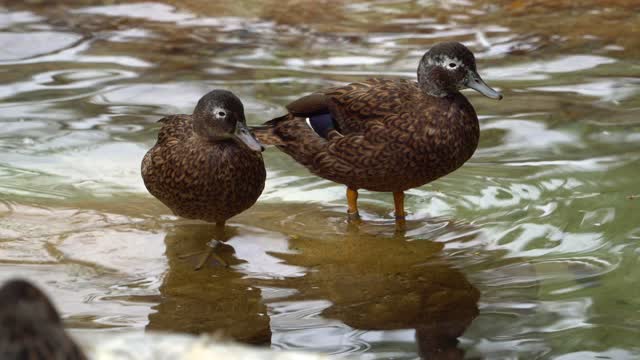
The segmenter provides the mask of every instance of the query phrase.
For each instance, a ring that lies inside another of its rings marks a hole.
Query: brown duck
[[[28,282],[23,280],[10,280],[0,290],[0,359],[7,360],[20,360],[24,359],[43,360],[59,359],[64,360],[86,360],[85,356],[80,349],[64,330],[63,324],[58,313],[46,295]]]
[[[428,183],[457,169],[471,157],[477,147],[479,138],[479,124],[474,108],[459,90],[471,88],[490,98],[501,99],[502,95],[486,85],[477,72],[473,53],[460,43],[448,42],[435,45],[422,57],[417,71],[418,81],[381,79],[373,79],[319,91],[294,101],[287,106],[288,114],[270,121],[254,129],[254,133],[263,144],[276,146],[317,175],[347,186],[348,212],[350,218],[358,218],[357,198],[359,189],[394,193],[396,220],[404,221],[404,191]]]
[[[196,106],[192,115],[172,115],[159,120],[162,124],[156,145],[148,151],[143,160],[141,170],[143,179],[148,191],[173,211],[177,215],[182,217],[216,223],[218,230],[224,229],[224,225],[227,220],[252,206],[263,191],[266,174],[261,152],[264,149],[247,128],[242,101],[232,93],[224,90],[213,90],[201,98]],[[197,268],[202,266],[212,251],[210,251]]]

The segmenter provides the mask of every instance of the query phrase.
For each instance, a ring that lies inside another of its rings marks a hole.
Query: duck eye
[[[457,64],[455,63],[450,63],[448,64],[449,68],[453,68],[452,69],[457,67]]]
[[[216,114],[220,117],[225,117],[226,115],[227,114],[223,111],[220,111]]]

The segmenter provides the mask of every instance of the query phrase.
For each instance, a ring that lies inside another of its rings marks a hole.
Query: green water
[[[196,333],[218,332],[240,341],[283,349],[317,350],[333,354],[366,354],[366,359],[457,358],[630,359],[640,357],[640,270],[636,270],[640,245],[640,170],[640,5],[632,1],[582,2],[479,1],[224,1],[108,2],[78,1],[8,1],[0,5],[0,281],[15,276],[30,278],[52,295],[73,333],[84,335],[153,329]],[[343,187],[315,177],[274,148],[264,153],[269,177],[262,198],[252,209],[230,220],[229,240],[219,254],[231,267],[214,264],[194,273],[197,257],[182,259],[181,255],[200,250],[213,231],[208,225],[179,219],[146,192],[138,171],[142,155],[153,145],[158,128],[155,121],[166,114],[190,112],[201,95],[214,88],[229,88],[243,100],[249,122],[254,125],[282,114],[284,104],[315,89],[378,76],[413,78],[419,58],[432,43],[448,40],[463,41],[475,51],[481,76],[506,96],[499,102],[466,92],[481,118],[481,143],[474,157],[456,173],[407,193],[407,232],[395,232],[391,194],[361,192],[361,227],[348,226]]]

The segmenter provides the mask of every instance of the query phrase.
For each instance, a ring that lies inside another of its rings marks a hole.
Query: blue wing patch
[[[324,138],[328,138],[328,133],[332,130],[336,130],[336,125],[332,116],[328,113],[319,114],[313,115],[307,118],[306,119],[307,124],[320,136]]]

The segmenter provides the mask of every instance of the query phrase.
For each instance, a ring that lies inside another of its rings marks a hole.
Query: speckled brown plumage
[[[146,154],[142,162],[142,175],[146,186],[150,193],[160,200],[178,216],[223,224],[228,219],[247,209],[255,203],[264,188],[266,173],[261,153],[250,149],[233,139],[213,140],[200,135],[194,129],[194,120],[192,115],[172,115],[159,120],[162,124],[156,145]]]
[[[322,90],[297,100],[287,106],[288,114],[270,121],[253,130],[263,144],[274,145],[319,176],[346,185],[352,191],[359,189],[393,192],[396,197],[396,213],[398,218],[404,218],[402,191],[428,183],[457,169],[471,157],[477,147],[479,138],[479,125],[475,110],[459,90],[469,86],[490,97],[498,99],[502,96],[486,85],[477,74],[474,55],[460,43],[443,43],[435,46],[422,57],[418,71],[418,82],[406,80],[372,79],[339,87]],[[331,118],[333,123],[326,135],[314,127],[317,121],[325,121],[319,128],[326,129],[326,118]],[[357,195],[354,191],[350,196],[350,212],[357,212]]]
[[[65,331],[58,313],[45,294],[25,280],[10,280],[0,290],[0,359],[5,360],[85,360],[86,358],[80,349]]]
[[[304,109],[299,109],[300,100],[288,106],[289,114],[267,123],[268,127],[261,131],[256,131],[256,135],[263,144],[274,144],[317,175],[355,189],[392,192],[405,190],[422,185],[449,173],[459,167],[470,158],[477,146],[479,137],[479,127],[475,112],[464,96],[457,94],[442,98],[431,97],[422,93],[414,81],[372,79],[365,81],[323,91],[323,97],[315,96],[316,102],[312,105],[318,107],[318,102],[323,101],[325,108],[334,115],[340,131],[331,133],[328,139],[320,138],[306,123]]]

